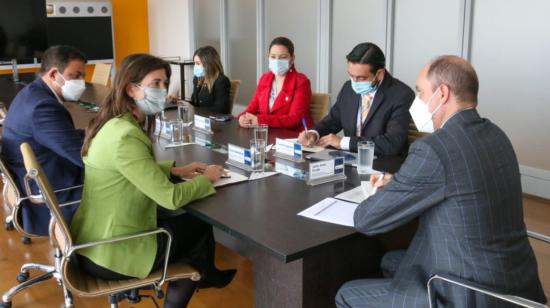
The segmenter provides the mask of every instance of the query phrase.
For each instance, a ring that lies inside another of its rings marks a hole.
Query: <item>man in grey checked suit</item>
[[[488,120],[480,117],[477,111],[478,80],[474,69],[467,61],[455,56],[442,56],[427,65],[418,76],[417,83],[418,102],[427,106],[427,115],[436,131],[412,144],[406,161],[395,175],[387,175],[376,184],[381,187],[375,195],[359,205],[354,215],[355,228],[364,234],[374,235],[390,231],[418,217],[419,221],[418,231],[398,267],[394,277],[390,279],[367,279],[348,282],[342,286],[336,297],[337,307],[428,307],[426,283],[433,274],[449,274],[499,292],[516,295],[544,303],[546,299],[540,284],[535,257],[526,235],[522,207],[522,195],[518,163],[512,145],[502,130]],[[438,307],[505,307],[506,303],[439,281],[433,284]]]

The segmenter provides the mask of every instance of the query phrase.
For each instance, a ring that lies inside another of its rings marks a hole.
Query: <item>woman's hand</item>
[[[257,116],[254,115],[250,113],[245,113],[239,117],[239,125],[244,128],[250,128],[258,125],[258,121]]]
[[[208,166],[207,166],[203,173],[203,175],[207,177],[212,183],[216,182],[218,180],[226,173],[223,167],[218,165],[210,165]]]
[[[179,99],[179,98],[173,95],[168,95],[166,98],[168,104],[176,104]]]
[[[171,170],[171,174],[175,176],[177,176],[181,178],[190,179],[198,175],[202,175],[208,166],[207,164],[203,163],[194,162],[194,163],[179,167],[173,167]]]
[[[246,128],[250,127],[250,123],[251,121],[247,118],[247,114],[242,114],[238,119],[239,125],[244,128]]]

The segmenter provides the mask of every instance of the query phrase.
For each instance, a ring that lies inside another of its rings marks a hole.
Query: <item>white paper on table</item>
[[[215,187],[219,187],[228,185],[236,183],[248,181],[248,177],[245,176],[235,172],[230,172],[229,170],[225,170],[226,174],[230,176],[229,178],[221,178],[212,185]]]
[[[327,198],[297,214],[298,215],[317,220],[352,227],[354,226],[354,212],[358,205],[359,204],[344,201],[333,198]]]
[[[326,148],[318,146],[310,147],[302,146],[302,151],[306,152],[310,152],[315,153],[322,151]],[[296,143],[298,139],[296,138],[292,138],[290,139],[286,139],[284,140],[290,141]]]
[[[375,193],[374,189],[370,182],[371,181],[362,181],[360,186],[357,187],[336,195],[335,198],[342,200],[351,202],[359,204],[367,199]]]
[[[235,172],[230,172],[229,170],[225,169],[226,174],[231,177],[225,178],[221,178],[215,182],[213,184],[214,187],[220,187],[236,183],[248,181],[248,177],[245,176]],[[185,180],[189,180],[191,179],[183,178],[181,179]]]
[[[268,153],[273,148],[274,144],[270,144],[266,146],[265,149],[265,153]]]
[[[264,173],[256,172],[252,172],[249,178],[250,181],[256,180],[272,176],[280,173],[278,172],[262,172]]]
[[[198,144],[194,142],[190,142],[188,143],[180,143],[178,144],[170,143],[165,146],[165,150],[167,148],[171,148],[185,146],[187,145]]]

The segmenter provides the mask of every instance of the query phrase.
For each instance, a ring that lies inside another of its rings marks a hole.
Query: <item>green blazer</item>
[[[85,175],[82,201],[72,221],[71,232],[74,240],[77,244],[147,231],[157,228],[157,205],[174,210],[194,200],[206,197],[215,193],[213,186],[205,176],[198,176],[189,181],[176,184],[170,182],[170,168],[174,165],[173,161],[156,162],[153,152],[151,141],[134,118],[130,114],[108,121],[99,131],[92,141],[87,156],[83,158],[85,166]],[[150,273],[157,250],[156,235],[79,250],[78,253],[87,257],[97,264],[123,275],[141,278],[145,277]]]

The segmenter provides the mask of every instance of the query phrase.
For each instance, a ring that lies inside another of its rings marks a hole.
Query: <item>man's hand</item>
[[[374,174],[370,176],[370,182],[372,186],[372,187],[377,189],[382,188],[388,184],[391,181],[392,175],[393,174],[385,173],[381,180],[380,177],[378,174],[374,175]]]
[[[301,132],[298,137],[297,142],[303,145],[303,146],[310,147],[314,146],[317,142],[318,141],[317,134],[316,134],[313,132],[304,130],[304,131]]]
[[[320,138],[319,143],[320,146],[325,147],[331,146],[337,149],[340,149],[340,143],[342,138],[334,134],[330,134]]]

